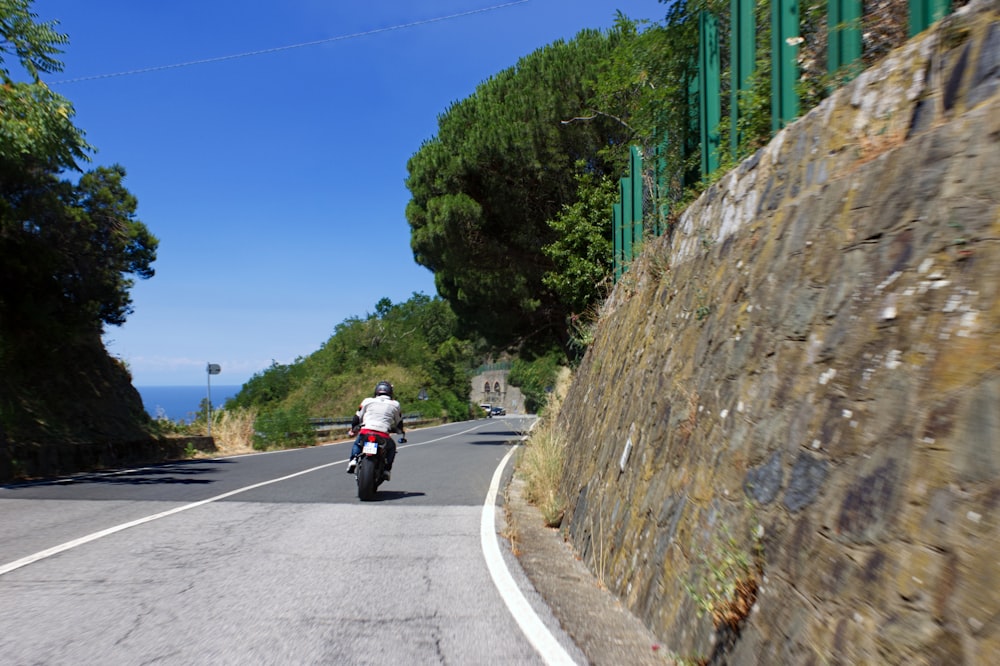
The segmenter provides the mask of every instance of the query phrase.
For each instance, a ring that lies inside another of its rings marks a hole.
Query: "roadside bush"
[[[262,414],[254,421],[253,448],[257,450],[266,450],[280,448],[289,448],[313,445],[316,441],[315,431],[310,423],[305,409],[297,406],[272,410]]]
[[[566,446],[564,437],[553,427],[551,421],[547,421],[533,432],[518,461],[517,469],[525,481],[525,498],[539,509],[547,526],[558,527],[565,512],[566,502],[559,489],[563,473]]]
[[[256,408],[222,409],[213,413],[212,432],[218,451],[224,455],[230,455],[249,452],[254,449],[254,433],[258,412]]]
[[[567,503],[560,490],[564,469],[566,444],[565,437],[557,428],[558,415],[572,379],[572,372],[566,367],[553,374],[554,389],[551,393],[545,414],[537,423],[518,458],[516,466],[517,473],[525,480],[525,498],[539,509],[547,526],[558,527],[561,523]]]
[[[558,374],[565,360],[564,355],[558,351],[551,351],[547,354],[527,360],[520,358],[514,359],[508,379],[509,384],[520,388],[525,401],[525,408],[530,413],[541,413],[544,409],[554,388]]]

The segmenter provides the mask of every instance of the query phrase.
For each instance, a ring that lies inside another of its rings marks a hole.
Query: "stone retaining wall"
[[[562,528],[588,565],[679,657],[729,664],[910,663],[986,664],[1000,652],[1000,227],[1000,2],[976,2],[915,39],[790,127],[712,188],[684,214],[672,236],[648,243],[642,257],[617,285],[560,414],[570,448],[563,491],[570,503]]]

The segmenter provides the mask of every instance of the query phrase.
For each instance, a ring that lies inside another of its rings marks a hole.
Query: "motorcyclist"
[[[389,433],[397,432],[401,434],[400,442],[406,442],[400,403],[394,399],[394,388],[389,381],[381,381],[376,384],[373,397],[364,399],[357,412],[352,418],[351,428],[348,432],[349,436],[357,435],[346,472],[353,473],[362,449],[362,440],[365,435],[374,434],[386,448],[386,465],[383,477],[385,481],[390,480],[390,473],[396,453],[396,443]]]

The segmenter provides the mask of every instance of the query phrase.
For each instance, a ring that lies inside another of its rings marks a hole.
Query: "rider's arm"
[[[356,413],[352,416],[351,427],[351,432],[356,432],[362,424],[362,420],[365,407],[364,401],[363,401]]]
[[[401,437],[405,439],[405,433],[403,417],[400,411],[397,422],[396,426],[399,433],[400,433]]]

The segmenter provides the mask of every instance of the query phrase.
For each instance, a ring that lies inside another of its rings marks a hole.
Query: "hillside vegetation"
[[[350,417],[364,398],[370,396],[376,383],[385,379],[392,383],[405,414],[419,414],[426,419],[438,421],[466,420],[474,413],[469,402],[469,372],[479,357],[472,342],[458,337],[459,322],[445,300],[416,293],[407,302],[394,304],[386,297],[376,304],[375,311],[364,317],[351,317],[337,325],[333,334],[315,353],[286,365],[277,363],[250,379],[226,405],[227,410],[254,409],[258,414],[256,447],[266,447],[281,444],[311,443],[313,435],[309,419],[317,417]]]

